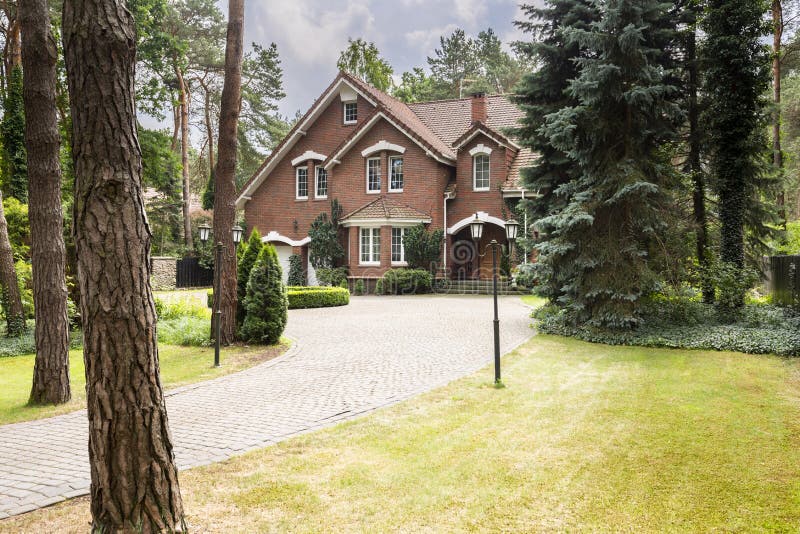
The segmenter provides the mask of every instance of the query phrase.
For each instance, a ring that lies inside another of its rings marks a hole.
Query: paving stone
[[[181,469],[203,465],[363,415],[443,385],[492,362],[492,298],[476,296],[379,297],[352,297],[350,306],[290,311],[286,335],[298,342],[286,355],[247,370],[167,393],[166,400],[176,459]],[[0,426],[0,449],[7,451],[0,463],[0,518],[23,513],[61,500],[87,494],[90,486],[87,446],[87,419],[85,410],[47,419]],[[516,296],[500,298],[501,350],[506,353],[532,335],[528,310]]]

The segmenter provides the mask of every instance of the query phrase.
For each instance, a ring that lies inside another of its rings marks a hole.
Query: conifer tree
[[[245,314],[244,302],[246,295],[246,289],[250,273],[256,261],[263,246],[260,234],[257,229],[253,229],[246,244],[240,245],[240,256],[238,260],[237,271],[237,323],[240,327],[244,320]]]
[[[567,93],[578,104],[564,107],[548,116],[541,130],[550,144],[559,149],[578,165],[579,175],[560,187],[567,204],[539,222],[548,232],[539,247],[541,257],[563,281],[560,299],[572,320],[598,326],[617,328],[631,328],[639,323],[638,300],[653,289],[659,278],[650,258],[657,250],[654,244],[665,229],[660,212],[668,202],[667,190],[672,164],[660,150],[664,143],[673,138],[681,113],[674,101],[677,97],[676,88],[668,83],[668,49],[673,36],[667,16],[670,5],[656,0],[609,0],[603,3],[602,18],[587,29],[572,27],[564,30],[567,44],[580,47],[584,52],[575,62],[579,73],[570,83]]]
[[[541,131],[546,116],[564,107],[577,105],[578,101],[567,93],[570,81],[578,76],[578,70],[574,60],[580,56],[581,50],[577,40],[567,40],[563,30],[571,28],[587,30],[592,22],[600,17],[589,0],[547,0],[543,8],[531,3],[521,6],[528,20],[514,22],[516,26],[533,37],[532,41],[518,44],[520,51],[539,65],[539,69],[524,76],[512,100],[526,113],[515,133],[521,144],[540,156],[534,166],[522,169],[522,177],[525,187],[531,191],[538,191],[540,196],[536,202],[528,203],[532,220],[540,220],[563,209],[568,203],[567,186],[580,172],[578,164],[553,144]],[[539,289],[542,294],[555,302],[561,294],[561,288],[565,282],[550,267],[549,256],[543,256],[534,266],[542,283]],[[545,219],[537,226],[537,230],[545,235],[552,231]]]
[[[23,77],[21,67],[17,66],[10,71],[8,79],[8,92],[4,100],[4,114],[0,130],[2,135],[3,157],[3,172],[7,196],[14,197],[23,203],[27,203],[28,193],[27,160],[24,135],[25,129],[25,119],[23,97]]]
[[[763,38],[771,32],[765,15],[770,5],[764,0],[710,0],[702,26],[706,34],[702,54],[705,66],[705,79],[704,88],[709,101],[704,120],[708,132],[713,179],[711,184],[718,196],[718,209],[721,226],[720,259],[731,268],[742,269],[745,264],[747,234],[758,239],[766,229],[764,223],[771,220],[760,194],[770,185],[767,176],[768,155],[766,136],[767,117],[765,96],[770,82],[770,55]],[[733,300],[743,301],[743,294]]]
[[[287,318],[288,301],[285,286],[282,280],[282,271],[275,248],[270,244],[266,244],[262,248],[250,274],[245,301],[246,317],[240,331],[240,336],[244,341],[261,344],[274,344],[278,342],[286,326]]]

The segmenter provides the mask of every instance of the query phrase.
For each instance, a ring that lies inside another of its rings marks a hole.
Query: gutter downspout
[[[527,239],[528,219],[527,209],[525,209],[524,212],[523,238]],[[528,254],[526,250],[523,259],[523,263],[527,265]],[[524,207],[525,192],[524,188],[521,192],[523,204]]]
[[[443,196],[443,229],[444,233],[443,252],[443,270],[446,277],[447,271],[447,210],[447,193],[445,192]]]

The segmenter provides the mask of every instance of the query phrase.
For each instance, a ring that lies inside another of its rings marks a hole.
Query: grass
[[[32,354],[12,357],[0,358],[0,424],[4,424],[37,419],[70,412],[85,407],[85,379],[84,364],[81,350],[71,350],[70,355],[70,369],[72,400],[65,404],[57,406],[28,406],[35,356]],[[172,388],[213,378],[238,371],[275,357],[286,351],[289,343],[285,341],[278,345],[270,347],[248,347],[236,346],[223,349],[221,356],[222,367],[218,368],[213,367],[214,349],[209,348],[163,345],[159,346],[159,362],[161,371],[162,385],[166,388]]]
[[[800,362],[773,356],[752,356],[735,353],[602,346],[559,337],[538,336],[504,359],[504,389],[492,388],[490,368],[435,391],[365,417],[222,462],[181,473],[181,485],[191,530],[207,532],[355,532],[610,531],[633,532],[690,531],[794,531],[800,523]],[[88,499],[82,498],[0,522],[0,530],[19,532],[84,532],[89,520]]]
[[[521,297],[523,303],[533,308],[538,308],[546,304],[547,300],[544,298],[536,295],[530,294],[532,295],[525,295]]]

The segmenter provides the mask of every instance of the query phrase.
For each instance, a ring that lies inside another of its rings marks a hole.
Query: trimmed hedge
[[[401,269],[389,269],[378,282],[376,286],[376,294],[391,294],[398,295],[431,293],[433,284],[433,277],[431,273],[426,270],[420,269]]]
[[[293,286],[287,288],[288,302],[289,309],[313,308],[341,306],[349,304],[349,290],[339,287],[315,286]]]

